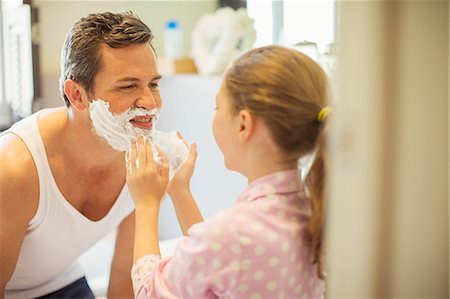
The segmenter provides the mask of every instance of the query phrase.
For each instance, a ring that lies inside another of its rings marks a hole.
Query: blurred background
[[[250,48],[274,43],[296,48],[318,61],[328,74],[333,95],[329,102],[336,107],[332,117],[329,139],[329,177],[327,221],[328,298],[449,298],[449,56],[449,0],[426,1],[307,1],[295,0],[101,1],[0,0],[0,131],[6,129],[14,122],[40,109],[63,105],[58,86],[60,52],[65,35],[74,22],[89,13],[107,11],[118,12],[133,10],[155,33],[154,44],[164,78],[161,82],[163,111],[157,128],[163,131],[179,130],[188,142],[197,142],[199,154],[192,189],[206,218],[232,205],[246,183],[245,178],[224,168],[222,156],[214,142],[210,127],[213,115],[214,100],[223,72],[235,56]],[[114,233],[83,256],[82,261],[98,297],[103,296],[106,286]],[[164,253],[170,254],[176,238],[181,235],[170,200],[164,200],[160,219],[160,236]]]

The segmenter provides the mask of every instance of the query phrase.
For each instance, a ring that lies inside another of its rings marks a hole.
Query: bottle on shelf
[[[177,20],[169,20],[166,24],[164,34],[164,53],[167,58],[172,59],[179,59],[183,57],[183,51],[182,34],[180,26]]]

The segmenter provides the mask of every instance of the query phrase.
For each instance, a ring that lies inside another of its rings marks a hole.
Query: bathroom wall
[[[157,53],[163,56],[164,26],[167,20],[175,18],[179,20],[183,33],[184,51],[185,55],[189,55],[190,45],[190,33],[201,15],[215,11],[218,6],[218,0],[186,1],[146,1],[130,0],[108,1],[82,1],[66,0],[62,1],[44,0],[36,0],[32,2],[39,10],[39,34],[41,73],[42,95],[37,101],[35,109],[60,106],[64,104],[58,92],[58,79],[60,71],[59,65],[61,48],[67,32],[76,21],[89,13],[109,11],[114,12],[121,12],[131,10],[136,14],[151,28],[155,35],[154,44]]]
[[[119,12],[130,10],[128,1],[63,1],[41,0],[36,0],[32,3],[38,8],[39,14],[39,38],[40,54],[41,72],[42,76],[53,75],[59,75],[60,70],[59,66],[61,50],[66,34],[73,24],[81,18],[89,13],[106,11]]]
[[[191,47],[191,33],[197,23],[203,14],[214,12],[218,7],[218,0],[196,0],[174,1],[163,1],[129,1],[129,6],[132,11],[137,13],[140,18],[152,29],[155,35],[154,44],[156,52],[160,55],[164,55],[164,27],[167,20],[172,19],[178,20],[183,36],[183,47],[185,56],[189,55]]]
[[[174,18],[179,20],[183,33],[184,51],[186,55],[189,53],[190,45],[190,33],[199,19],[201,15],[214,11],[218,6],[218,0],[184,1],[147,1],[129,0],[107,1],[84,1],[66,0],[62,1],[44,0],[35,0],[32,4],[39,8],[39,12],[41,59],[42,75],[49,75],[59,74],[59,62],[60,52],[65,35],[72,25],[80,18],[89,13],[109,11],[114,12],[122,12],[131,10],[136,14],[151,28],[155,35],[154,44],[157,53],[163,54],[163,32],[166,21]]]

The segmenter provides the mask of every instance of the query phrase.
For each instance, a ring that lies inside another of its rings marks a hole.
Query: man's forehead
[[[101,42],[99,48],[99,52],[109,52],[113,53],[116,52],[118,53],[123,52],[127,52],[131,49],[137,49],[141,48],[145,49],[155,55],[154,51],[152,47],[148,42],[146,43],[139,43],[125,44],[121,46],[114,47],[110,46],[104,42]]]
[[[149,44],[141,44],[131,45],[119,48],[112,48],[103,44],[100,50],[101,56],[101,67],[98,74],[105,73],[114,81],[130,81],[151,80],[151,81],[160,79],[161,77],[157,69],[156,57],[153,50]]]

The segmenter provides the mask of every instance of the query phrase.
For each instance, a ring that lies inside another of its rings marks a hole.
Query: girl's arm
[[[194,170],[197,153],[195,144],[190,145],[190,153],[188,159],[181,167],[170,182],[167,190],[172,200],[179,223],[181,229],[184,235],[186,235],[189,228],[195,223],[203,221],[203,218],[194,198],[190,190],[190,180]]]
[[[135,224],[136,226],[134,238],[134,243],[133,264],[141,257],[145,255],[150,254],[160,255],[159,243],[158,236],[158,220],[159,206],[150,206],[148,207],[136,207],[135,216]]]
[[[175,210],[181,230],[182,230],[183,235],[188,236],[187,230],[194,224],[203,221],[203,218],[194,198],[190,190],[181,190],[180,192],[171,195],[171,197]]]
[[[150,141],[140,137],[132,143],[127,158],[127,174],[126,178],[128,187],[135,203],[135,233],[133,262],[135,262],[141,257],[148,254],[160,255],[158,236],[158,218],[160,202],[165,193],[168,182],[168,160],[164,153],[158,150],[161,161],[157,165],[153,159],[153,150]]]

